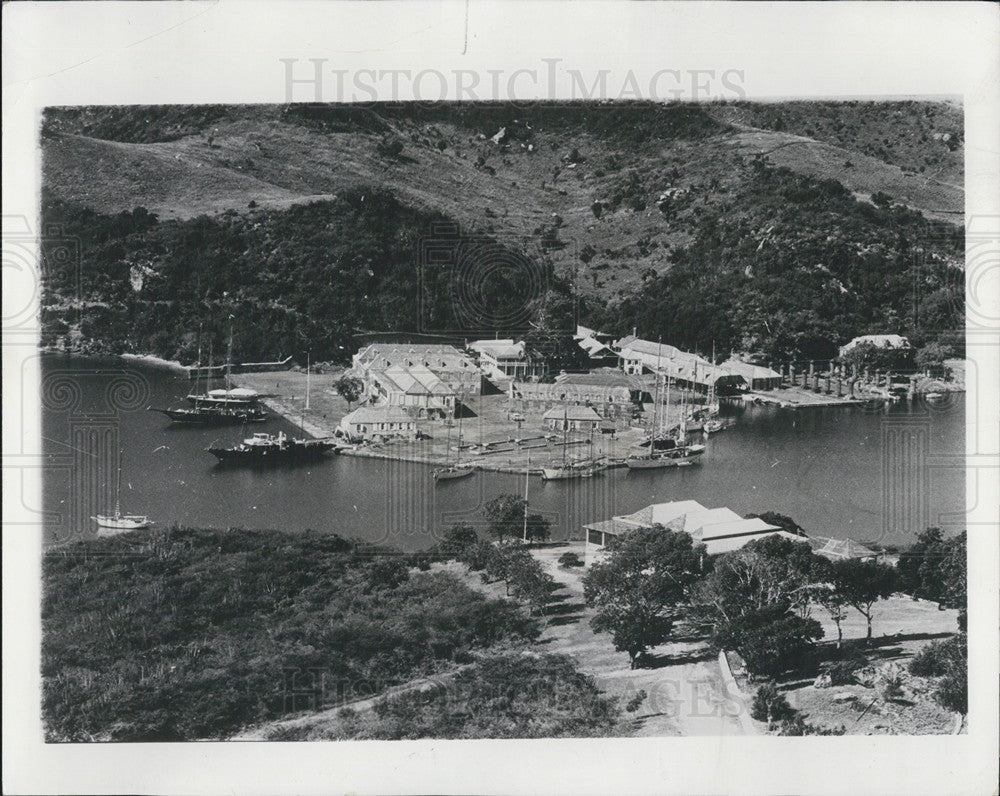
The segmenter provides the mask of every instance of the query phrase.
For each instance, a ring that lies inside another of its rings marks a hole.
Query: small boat
[[[593,476],[603,471],[606,467],[603,463],[592,461],[582,461],[563,466],[549,467],[545,467],[541,468],[541,476],[543,480],[562,480],[588,478]]]
[[[113,515],[96,515],[92,518],[100,528],[111,529],[121,531],[128,531],[148,528],[154,523],[145,515],[122,514],[120,506],[120,494],[122,463],[122,456],[120,452],[116,481],[115,511]]]
[[[256,433],[233,447],[210,446],[207,450],[222,463],[233,464],[252,464],[256,465],[271,464],[294,463],[319,460],[329,451],[337,447],[335,442],[330,439],[293,439],[280,432],[277,436],[264,433]]]
[[[722,430],[726,427],[722,421],[715,419],[705,420],[702,431],[706,434],[715,433]]]
[[[688,466],[695,462],[696,458],[704,453],[705,445],[681,445],[666,451],[651,454],[646,456],[626,458],[625,463],[630,470],[655,469],[682,466]]]
[[[471,465],[456,464],[456,465],[432,470],[432,476],[435,481],[451,480],[466,477],[473,474],[476,468]]]

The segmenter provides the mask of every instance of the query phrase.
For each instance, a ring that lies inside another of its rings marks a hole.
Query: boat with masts
[[[230,425],[262,422],[268,419],[268,414],[260,404],[258,394],[252,390],[232,387],[231,380],[232,349],[233,341],[232,316],[230,316],[230,327],[226,373],[226,389],[207,390],[203,393],[198,393],[198,384],[201,368],[201,347],[199,331],[199,350],[194,393],[189,394],[185,397],[191,407],[149,408],[167,416],[172,422],[206,425]]]
[[[100,528],[120,531],[124,532],[149,528],[153,523],[146,515],[121,514],[120,495],[123,453],[119,452],[116,481],[115,504],[115,511],[113,515],[96,515],[92,518]]]
[[[542,466],[541,471],[542,480],[564,480],[586,478],[593,476],[605,469],[604,464],[592,458],[567,463],[568,433],[568,410],[564,406],[563,433],[563,457],[561,466]]]
[[[660,384],[660,368],[658,359],[656,388],[654,396],[653,418],[651,424],[649,439],[649,453],[644,456],[627,457],[624,464],[631,470],[641,470],[683,466],[690,466],[698,462],[697,457],[705,452],[705,445],[686,445],[686,420],[681,420],[678,439],[665,439],[660,436],[660,413],[659,406]],[[670,398],[670,376],[669,371],[666,378],[666,399],[668,407]]]
[[[456,461],[452,464],[441,468],[437,468],[432,471],[432,478],[437,482],[462,478],[472,475],[476,468],[472,465],[467,463],[463,464],[460,460],[462,445],[462,421],[465,409],[463,401],[458,425],[458,439],[456,453]],[[446,446],[446,450],[450,450],[451,425],[449,425]]]

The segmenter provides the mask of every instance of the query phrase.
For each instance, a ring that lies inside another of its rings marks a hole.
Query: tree
[[[524,550],[510,551],[524,554],[512,557],[507,568],[507,579],[513,596],[527,604],[533,612],[543,614],[550,597],[553,578],[544,571],[538,561]]]
[[[716,646],[725,649],[734,649],[743,657],[749,671],[755,675],[777,676],[788,669],[801,667],[814,642],[823,636],[822,626],[816,620],[797,616],[778,606],[772,606],[763,610],[743,615],[718,627],[713,640]]]
[[[527,542],[543,542],[549,539],[551,532],[551,522],[539,514],[529,514],[527,518],[527,524],[524,530]]]
[[[789,516],[775,512],[769,511],[758,514],[748,514],[746,518],[759,518],[766,522],[792,534],[802,536],[806,536],[804,529]]]
[[[870,644],[872,635],[873,606],[877,601],[888,597],[894,592],[896,583],[896,571],[894,567],[875,561],[863,561],[859,559],[845,559],[832,563],[832,579],[835,587],[843,596],[845,602],[864,616],[867,623],[866,639]]]
[[[473,526],[465,524],[453,524],[445,533],[439,547],[441,554],[447,558],[454,558],[460,560],[476,545],[479,540],[478,533]]]
[[[672,610],[689,595],[690,588],[697,578],[704,549],[702,545],[694,545],[690,535],[655,526],[650,529],[638,529],[619,536],[609,543],[607,558],[593,566],[584,579],[584,593],[587,604],[598,609],[590,624],[594,632],[611,632],[615,649],[629,654],[631,668],[635,668],[637,659],[648,649],[668,639],[674,618]]]
[[[356,377],[344,374],[333,385],[340,396],[348,403],[348,412],[352,403],[358,400],[363,390],[364,386],[363,382]]]
[[[807,542],[794,542],[784,537],[770,536],[748,543],[739,549],[722,555],[715,561],[712,571],[699,586],[699,600],[713,609],[719,619],[725,622],[775,606],[788,610],[808,604],[808,586],[819,579],[823,560],[814,554]]]
[[[492,499],[484,505],[483,514],[488,524],[488,532],[502,544],[506,538],[520,538],[523,533],[527,504],[525,500],[514,494],[502,494]]]
[[[915,356],[915,364],[921,370],[926,372],[938,368],[943,364],[944,360],[953,355],[950,347],[939,342],[933,341],[928,343],[918,350]]]
[[[768,730],[772,729],[774,722],[793,718],[796,712],[788,702],[787,698],[783,693],[779,692],[775,683],[769,682],[757,687],[751,705],[751,717],[759,721],[767,721]]]
[[[810,587],[809,597],[823,607],[828,613],[837,628],[837,639],[836,648],[841,650],[842,642],[842,621],[846,618],[848,605],[846,595],[833,583],[824,583]]]

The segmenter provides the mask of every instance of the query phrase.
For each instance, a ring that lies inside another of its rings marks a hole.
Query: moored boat
[[[432,476],[435,481],[451,480],[466,477],[474,473],[476,468],[471,465],[457,465],[436,469],[432,471]]]
[[[113,515],[96,515],[92,518],[100,528],[122,531],[128,531],[148,528],[153,524],[147,515],[121,514],[120,497],[122,462],[123,455],[120,451],[117,471],[116,482],[115,511]]]
[[[213,445],[206,449],[222,463],[231,464],[271,464],[294,463],[319,460],[329,451],[336,448],[336,443],[329,439],[293,439],[282,433],[275,435],[264,433],[255,433],[237,445],[229,447]]]
[[[250,405],[242,407],[215,405],[207,405],[198,403],[192,407],[166,408],[149,407],[150,411],[155,411],[164,415],[174,422],[181,423],[207,425],[230,425],[261,422],[268,420],[268,413],[258,405]]]
[[[561,480],[585,478],[591,477],[606,469],[604,464],[594,461],[583,461],[564,466],[546,467],[541,468],[541,476],[543,480]]]

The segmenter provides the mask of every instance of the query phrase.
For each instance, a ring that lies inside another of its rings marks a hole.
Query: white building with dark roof
[[[750,541],[770,536],[778,536],[802,543],[807,539],[785,531],[758,518],[744,518],[728,508],[707,508],[693,499],[654,504],[628,515],[617,516],[608,520],[585,525],[587,564],[592,563],[601,557],[610,539],[631,531],[661,526],[668,530],[689,533],[694,543],[704,544],[709,555],[716,555],[738,549]]]
[[[412,439],[417,436],[416,420],[400,406],[376,405],[359,407],[342,418],[338,427],[339,435],[352,442],[373,441],[382,441],[401,438]]]
[[[584,406],[566,406],[549,409],[543,416],[543,421],[546,427],[555,431],[583,431],[587,432],[600,430],[601,424],[601,417],[593,408]]]
[[[489,376],[522,379],[537,373],[540,369],[539,363],[534,362],[527,349],[524,341],[515,341],[511,339],[486,339],[472,342],[466,347],[477,354],[480,368]]]

